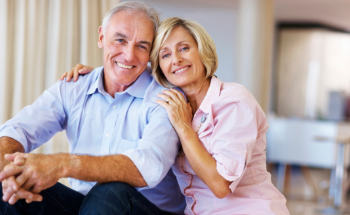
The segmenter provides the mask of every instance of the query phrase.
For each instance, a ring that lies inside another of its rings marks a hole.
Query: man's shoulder
[[[99,68],[95,68],[91,73],[83,75],[79,75],[79,77],[77,81],[75,82],[71,80],[70,82],[67,82],[66,79],[59,81],[56,83],[61,89],[65,91],[65,92],[68,96],[72,96],[77,93],[85,91],[86,94],[87,92],[90,88],[97,80],[103,68],[104,67],[97,67]]]

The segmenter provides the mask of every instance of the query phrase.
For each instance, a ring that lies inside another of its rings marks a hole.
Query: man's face
[[[126,11],[120,11],[111,18],[105,32],[100,26],[99,33],[99,40],[98,44],[99,48],[103,48],[104,74],[104,79],[105,89],[108,93],[115,92],[120,92],[126,90],[139,76],[145,69],[149,60],[149,57],[152,46],[153,38],[153,31],[154,27],[152,22],[143,15]]]

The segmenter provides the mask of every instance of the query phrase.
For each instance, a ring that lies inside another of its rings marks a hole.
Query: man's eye
[[[139,45],[140,48],[147,50],[147,47],[143,46],[144,45]]]
[[[124,39],[116,39],[116,41],[121,42],[121,43],[124,42]]]

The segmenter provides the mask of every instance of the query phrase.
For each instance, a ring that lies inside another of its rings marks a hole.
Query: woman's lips
[[[188,66],[184,67],[173,72],[175,74],[181,74],[186,70],[190,68],[192,66]]]

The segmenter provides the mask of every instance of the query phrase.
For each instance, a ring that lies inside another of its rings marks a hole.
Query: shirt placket
[[[103,135],[103,139],[101,147],[101,154],[110,154],[110,145],[112,138],[113,132],[115,128],[117,120],[121,107],[122,102],[124,95],[125,94],[120,95],[116,94],[114,99],[109,108],[107,112],[106,121]]]
[[[194,204],[195,206],[196,201],[193,195],[191,195],[188,193],[187,192],[188,189],[191,188],[193,179],[193,175],[184,170],[183,165],[183,163],[186,158],[184,156],[180,158],[180,167],[182,172],[187,175],[190,176],[190,182],[188,186],[184,188],[184,195],[192,198],[194,202],[193,203],[191,207],[191,212],[192,210],[193,214],[195,214],[193,210]]]

